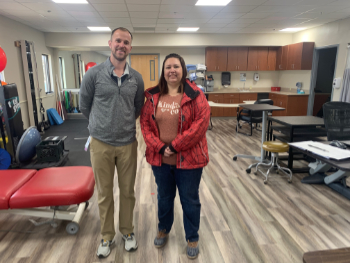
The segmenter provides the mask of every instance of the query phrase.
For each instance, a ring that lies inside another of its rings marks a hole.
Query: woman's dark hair
[[[160,94],[167,94],[168,92],[168,88],[167,83],[164,76],[164,70],[165,62],[170,58],[175,58],[179,59],[182,69],[182,77],[178,91],[180,93],[184,92],[183,91],[183,88],[186,81],[187,74],[187,70],[186,65],[184,59],[179,55],[174,53],[170,53],[172,54],[167,55],[164,60],[163,62],[162,71],[158,86],[159,86],[160,90]]]

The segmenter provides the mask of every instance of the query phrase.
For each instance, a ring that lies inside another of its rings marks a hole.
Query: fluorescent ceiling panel
[[[178,31],[189,32],[194,32],[198,30],[200,28],[198,27],[180,27],[176,30]]]
[[[86,27],[91,31],[95,31],[102,32],[111,31],[110,27]]]
[[[63,4],[87,4],[89,3],[85,0],[53,0],[53,2]]]
[[[291,32],[295,32],[307,29],[305,28],[286,28],[279,31]]]
[[[225,6],[232,1],[230,0],[198,0],[198,2],[194,5],[199,6]]]

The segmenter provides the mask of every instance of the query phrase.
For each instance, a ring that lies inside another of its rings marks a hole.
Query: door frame
[[[313,111],[314,103],[315,93],[314,89],[316,84],[317,79],[317,75],[319,58],[319,54],[321,50],[326,49],[333,48],[337,48],[336,56],[335,61],[335,65],[333,79],[335,78],[337,65],[339,46],[339,44],[336,44],[332,45],[324,46],[320,47],[316,47],[314,48],[313,57],[310,86],[308,104],[307,115],[311,116],[313,115]],[[331,97],[331,102],[333,99],[333,90],[332,88]]]
[[[161,75],[160,60],[160,53],[155,53],[151,52],[153,53],[130,53],[129,56],[129,64],[131,67],[132,69],[131,62],[131,55],[157,55],[158,57],[158,75],[159,73],[158,79],[159,79]]]

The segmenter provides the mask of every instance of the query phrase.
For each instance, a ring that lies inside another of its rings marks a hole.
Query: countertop
[[[238,88],[223,88],[219,89],[215,89],[211,92],[205,92],[205,94],[212,94],[216,93],[217,94],[222,93],[220,94],[237,93],[248,93],[246,94],[253,93],[273,93],[283,95],[295,95],[302,96],[309,95],[308,91],[305,92],[305,94],[297,94],[296,89],[292,89],[292,91],[291,91],[287,88],[282,88],[281,91],[271,91],[271,88],[254,88],[248,91],[239,91]]]

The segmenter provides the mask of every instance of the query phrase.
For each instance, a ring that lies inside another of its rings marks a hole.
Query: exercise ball
[[[1,81],[1,85],[3,86],[8,84],[7,83],[3,81]]]
[[[5,69],[7,62],[7,58],[5,53],[3,49],[0,46],[0,72],[1,72]]]
[[[86,64],[85,68],[85,72],[89,70],[87,69],[89,69],[97,64],[94,62],[90,62]]]
[[[36,145],[40,143],[41,141],[41,137],[36,127],[32,126],[27,129],[22,136],[17,147],[16,156],[16,161],[20,163],[24,163],[29,161],[33,159],[33,158],[36,154]]]

